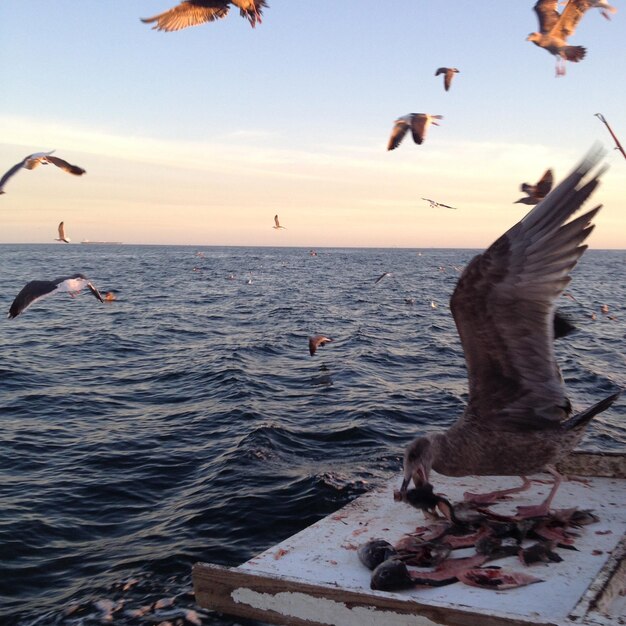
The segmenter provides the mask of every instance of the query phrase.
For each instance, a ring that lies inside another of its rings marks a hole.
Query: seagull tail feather
[[[608,409],[619,397],[621,393],[621,389],[591,407],[571,417],[563,423],[563,428],[566,430],[577,430],[585,427],[590,420],[596,415]]]

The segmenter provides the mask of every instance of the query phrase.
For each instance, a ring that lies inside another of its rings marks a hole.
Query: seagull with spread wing
[[[428,434],[415,440],[407,447],[404,458],[404,479],[400,492],[405,496],[411,479],[418,488],[429,482],[431,469],[448,476],[485,475],[517,475],[523,477],[525,485],[486,496],[495,498],[527,488],[529,484],[526,475],[546,470],[554,476],[554,483],[546,500],[539,506],[519,507],[519,515],[525,517],[546,514],[562,479],[554,466],[577,445],[593,417],[608,408],[620,396],[617,391],[581,413],[573,413],[556,359],[554,347],[556,301],[571,279],[570,273],[588,246],[582,244],[593,229],[592,221],[602,206],[597,206],[574,220],[568,221],[597,188],[602,170],[583,182],[602,157],[601,151],[597,149],[588,154],[569,176],[523,218],[466,266],[451,297],[450,305],[465,354],[469,386],[469,400],[464,412],[447,431]]]
[[[584,58],[586,51],[585,47],[568,45],[567,38],[572,35],[585,12],[592,6],[591,0],[569,0],[561,13],[557,11],[558,0],[538,0],[534,6],[539,22],[539,32],[533,32],[526,39],[556,56],[557,60],[556,72],[557,76],[565,74],[565,61],[578,62]]]
[[[432,199],[422,197],[422,200],[424,200],[429,203],[431,209],[432,208],[438,208],[438,207],[456,210],[458,208],[447,205],[438,202]]]
[[[443,119],[442,115],[433,115],[422,113],[410,113],[395,120],[391,135],[388,142],[387,151],[392,150],[398,147],[410,128],[414,142],[418,144],[422,144],[426,135],[427,130],[430,124],[438,126],[436,119]]]
[[[459,70],[456,68],[441,67],[436,70],[435,76],[442,74],[444,74],[444,88],[447,92],[451,85],[452,79],[455,73],[459,73]]]
[[[549,193],[553,185],[553,174],[551,169],[547,169],[539,181],[534,185],[527,183],[522,183],[520,187],[521,191],[527,194],[527,197],[523,197],[514,202],[529,205],[536,205]]]
[[[82,274],[78,273],[71,276],[58,278],[52,281],[44,280],[39,280],[31,281],[25,285],[15,298],[11,306],[8,314],[8,318],[14,318],[27,309],[30,305],[44,297],[59,292],[66,292],[73,298],[86,286],[96,298],[103,303],[103,298],[95,286]]]
[[[56,241],[70,243],[71,240],[65,235],[64,223],[63,221],[59,223],[58,228],[58,233],[59,237],[54,240]]]
[[[274,219],[275,225],[271,228],[278,229],[286,229],[285,227],[280,225],[278,214],[277,213],[274,217]]]
[[[162,13],[149,18],[140,18],[143,23],[154,23],[153,29],[171,32],[217,20],[226,17],[232,4],[240,9],[240,15],[248,20],[253,29],[257,22],[261,23],[262,9],[268,6],[266,0],[183,0],[180,4]]]
[[[0,194],[4,193],[4,186],[9,179],[13,176],[21,169],[25,169],[32,170],[41,165],[53,164],[65,171],[71,174],[79,176],[85,173],[84,169],[70,163],[58,157],[51,156],[54,151],[31,154],[15,165],[4,174],[0,180]]]

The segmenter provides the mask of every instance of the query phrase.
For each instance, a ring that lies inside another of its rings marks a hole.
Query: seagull
[[[527,183],[521,183],[520,190],[528,195],[528,197],[523,197],[514,202],[530,205],[536,205],[549,193],[553,185],[553,174],[551,169],[547,169],[538,182],[534,185]]]
[[[66,238],[64,227],[64,223],[63,221],[59,223],[58,228],[58,233],[59,237],[54,241],[66,242],[64,243],[70,243],[71,240],[67,236]]]
[[[443,204],[431,199],[422,197],[422,199],[428,202],[430,206],[430,208],[438,208],[436,207],[446,208],[456,210],[458,208]]]
[[[274,224],[273,228],[276,229],[286,229],[285,227],[280,225],[278,215],[277,213],[274,217],[275,226]]]
[[[589,0],[590,4],[590,8],[598,8],[603,17],[610,21],[611,19],[609,13],[615,14],[617,11],[617,9],[608,3],[607,0]]]
[[[542,505],[518,508],[518,514],[525,517],[546,514],[562,479],[554,466],[578,444],[592,417],[611,406],[621,392],[615,393],[580,413],[574,414],[555,358],[553,321],[557,299],[571,280],[570,273],[588,246],[582,244],[594,228],[591,222],[602,206],[597,206],[574,220],[567,221],[591,195],[599,183],[602,170],[583,183],[584,179],[602,158],[602,151],[596,148],[591,150],[569,176],[544,199],[486,250],[470,262],[459,279],[450,303],[465,354],[469,383],[469,400],[464,412],[448,430],[418,438],[408,445],[404,457],[404,478],[400,492],[405,495],[411,479],[418,488],[428,483],[431,469],[448,476],[485,475],[518,475],[524,478],[524,486],[486,495],[496,497],[520,491],[530,486],[526,474],[547,470],[555,478],[550,493]]]
[[[318,347],[324,346],[326,343],[334,341],[330,338],[326,337],[323,335],[310,336],[308,341],[309,345],[309,351],[311,356],[314,355]]]
[[[591,6],[590,0],[569,0],[562,13],[557,10],[558,0],[538,0],[534,6],[538,19],[540,32],[533,32],[527,37],[527,41],[531,41],[557,57],[557,63],[556,72],[557,76],[565,74],[565,61],[578,62],[583,59],[587,50],[581,46],[571,46],[567,44],[567,38],[574,33],[577,26],[583,15]]]
[[[409,129],[411,129],[414,142],[418,144],[422,144],[424,140],[427,130],[430,124],[439,125],[434,119],[443,119],[442,115],[433,115],[422,113],[410,113],[395,120],[391,135],[388,143],[387,150],[393,150],[399,146]]]
[[[63,277],[51,281],[43,280],[37,280],[27,283],[15,298],[9,310],[8,318],[14,318],[27,309],[31,304],[40,299],[56,292],[67,292],[73,298],[86,286],[97,299],[103,302],[102,296],[93,284],[82,274],[78,273],[71,276]]]
[[[436,70],[435,76],[442,74],[444,74],[444,87],[447,92],[450,87],[452,79],[455,73],[459,73],[459,70],[456,68],[441,67]]]
[[[241,16],[247,19],[252,27],[256,27],[256,22],[261,23],[262,9],[268,6],[266,0],[183,0],[180,4],[162,13],[149,18],[140,18],[143,23],[154,23],[153,29],[170,32],[179,30],[224,18],[228,14],[231,4],[239,8]]]
[[[385,272],[382,274],[376,279],[374,284],[378,284],[383,278],[393,276],[392,272]]]
[[[4,193],[4,186],[8,180],[22,168],[32,170],[40,165],[53,164],[67,172],[74,175],[81,175],[85,173],[85,170],[75,165],[72,165],[66,161],[58,157],[51,156],[54,151],[35,153],[26,157],[7,171],[0,180],[0,194]]]

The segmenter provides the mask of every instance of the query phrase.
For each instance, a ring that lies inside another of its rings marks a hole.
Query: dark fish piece
[[[474,568],[459,572],[458,579],[465,584],[486,589],[491,589],[498,590],[515,588],[538,582],[543,582],[543,580],[523,573],[496,568],[488,567],[490,568]]]
[[[379,565],[372,574],[370,587],[375,590],[390,591],[395,591],[409,588],[418,585],[437,586],[442,586],[454,583],[458,579],[453,575],[443,574],[436,571],[432,572],[410,572],[404,562],[395,558],[390,558]]]
[[[596,523],[600,521],[598,516],[594,514],[591,510],[576,510],[572,515],[569,520],[569,524],[575,526],[581,526]]]
[[[548,542],[539,542],[519,551],[518,555],[521,562],[526,565],[529,565],[537,563],[560,562],[564,559],[554,552],[555,542],[550,541]]]
[[[397,543],[395,547],[398,552],[400,559],[407,564],[422,567],[432,567],[438,565],[448,557],[451,551],[451,547],[444,543],[424,541],[415,536],[406,536]]]
[[[426,511],[434,511],[440,499],[440,497],[433,492],[433,487],[429,482],[413,489],[408,490],[404,496],[403,501],[418,509]]]
[[[374,539],[362,545],[357,549],[357,554],[360,560],[368,569],[373,570],[380,564],[391,557],[398,555],[397,549],[391,544],[385,540],[381,539]]]

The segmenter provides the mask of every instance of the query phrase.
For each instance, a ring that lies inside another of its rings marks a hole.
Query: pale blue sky
[[[569,43],[588,47],[587,57],[579,64],[568,63],[566,77],[554,78],[554,57],[524,39],[537,25],[531,0],[436,1],[271,0],[262,23],[253,30],[234,8],[226,19],[175,33],[157,32],[139,21],[173,6],[176,0],[52,0],[45,2],[2,0],[0,7],[0,170],[4,171],[31,152],[56,148],[58,155],[88,170],[80,180],[48,167],[15,175],[0,200],[0,242],[49,242],[55,235],[56,224],[63,219],[72,239],[121,239],[126,242],[255,245],[486,246],[525,213],[514,204],[521,181],[533,182],[550,166],[560,180],[597,138],[612,148],[607,130],[592,114],[602,112],[626,144],[626,10],[620,10],[609,23],[595,9],[586,15]],[[611,167],[595,200],[604,203],[592,241],[594,247],[626,247],[626,161],[614,150],[609,157]],[[385,148],[394,119],[411,111],[443,114],[442,126],[431,128],[422,147],[407,140],[391,154]],[[461,69],[447,94],[433,72],[443,64]],[[430,209],[419,197],[423,195],[460,208],[455,212]],[[275,212],[288,230],[277,232],[271,228]]]

